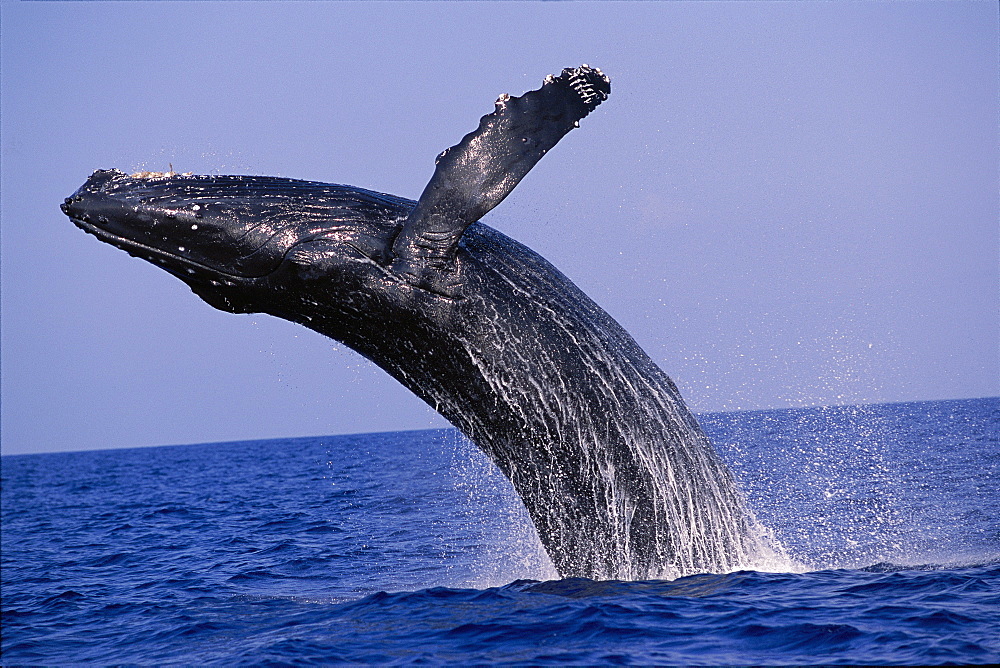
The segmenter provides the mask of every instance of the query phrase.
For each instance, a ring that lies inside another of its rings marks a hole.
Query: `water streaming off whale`
[[[681,576],[699,572],[725,572],[780,560],[780,553],[749,514],[731,478],[681,398],[675,385],[609,315],[541,256],[484,224],[474,223],[464,234],[460,245],[466,292],[461,301],[409,294],[397,304],[338,273],[300,269],[312,240],[294,245],[295,265],[247,281],[249,288],[220,305],[231,308],[237,297],[247,302],[232,309],[262,311],[297,321],[352,347],[393,375],[476,442],[515,484],[560,574],[623,579]],[[305,198],[311,201],[306,236],[316,236],[317,219],[330,228],[317,246],[321,261],[329,259],[332,239],[355,223],[371,221],[370,238],[391,229],[414,206],[411,201],[315,183],[260,177],[170,177],[152,181],[99,172],[77,195],[86,207],[86,196],[114,197],[126,211],[133,201],[184,201],[196,190],[198,201],[222,201],[239,179],[239,205],[246,211],[258,200],[284,222]],[[199,263],[196,274],[175,268],[173,272],[191,283],[205,279],[206,267]],[[141,254],[159,260],[154,251],[144,247]],[[107,239],[128,249],[128,239]],[[197,294],[205,296],[206,286],[194,284]],[[206,227],[208,211],[198,219]]]
[[[781,557],[746,508],[731,478],[673,384],[618,323],[546,260],[519,243],[477,221],[504,198],[551,147],[610,95],[610,81],[601,71],[584,65],[546,78],[541,88],[515,98],[503,94],[475,130],[438,157],[436,170],[418,202],[350,187],[269,177],[196,176],[98,171],[62,206],[65,213],[86,232],[170,271],[213,307],[237,313],[262,312],[296,322],[343,343],[377,364],[454,424],[493,460],[518,492],[559,575],[611,579],[671,577],[752,567]]]
[[[480,261],[476,275],[481,281],[467,298],[480,316],[472,333],[459,341],[475,372],[465,373],[465,384],[485,386],[490,406],[467,401],[456,403],[452,389],[421,395],[487,452],[518,489],[542,535],[558,534],[567,546],[565,555],[552,555],[560,571],[604,579],[672,578],[695,573],[792,565],[753,517],[729,474],[672,382],[619,325],[543,258],[485,225],[473,225],[462,240],[466,250]],[[502,246],[503,253],[488,252]]]

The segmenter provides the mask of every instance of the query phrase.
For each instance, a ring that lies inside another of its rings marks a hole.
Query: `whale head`
[[[129,175],[117,170],[98,170],[60,206],[78,227],[106,242],[161,267],[184,281],[211,306],[230,312],[274,311],[275,292],[288,291],[286,309],[294,307],[290,286],[296,282],[321,283],[326,291],[338,288],[356,297],[400,282],[385,268],[390,261],[391,245],[414,203],[408,200],[345,186],[271,177],[239,176],[203,176],[145,172]]]

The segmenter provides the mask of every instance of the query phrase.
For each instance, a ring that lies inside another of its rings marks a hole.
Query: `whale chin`
[[[261,222],[251,223],[233,207],[237,204],[215,185],[215,177],[142,173],[130,176],[118,170],[96,170],[76,192],[62,203],[61,209],[79,227],[103,241],[157,265],[185,279],[189,276],[230,283],[262,277],[274,271],[290,245],[290,235],[278,236],[281,230],[261,229]]]
[[[113,169],[95,171],[81,187],[61,204],[62,211],[81,229],[112,245],[167,270],[187,282],[213,286],[248,285],[275,273],[289,257],[298,257],[302,248],[311,244],[341,245],[354,250],[356,255],[384,265],[391,261],[389,246],[414,202],[404,199],[347,186],[273,177],[230,175],[219,176],[145,172],[132,175]]]

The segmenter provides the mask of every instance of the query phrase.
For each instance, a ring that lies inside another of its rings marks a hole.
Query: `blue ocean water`
[[[2,661],[8,664],[182,664],[413,663],[927,664],[1000,662],[1000,399],[990,399],[701,415],[702,424],[735,474],[754,511],[799,565],[791,571],[695,575],[672,581],[620,582],[557,579],[512,488],[480,452],[451,430],[359,435],[2,457]]]

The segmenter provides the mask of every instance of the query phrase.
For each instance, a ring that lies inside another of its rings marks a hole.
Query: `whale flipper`
[[[393,244],[393,270],[413,285],[449,296],[458,295],[456,257],[458,242],[466,228],[499,204],[542,157],[549,150],[610,94],[610,82],[600,69],[584,66],[564,69],[558,77],[548,76],[541,87],[516,98],[505,94],[497,99],[495,112],[482,117],[478,128],[438,156],[435,172]]]

